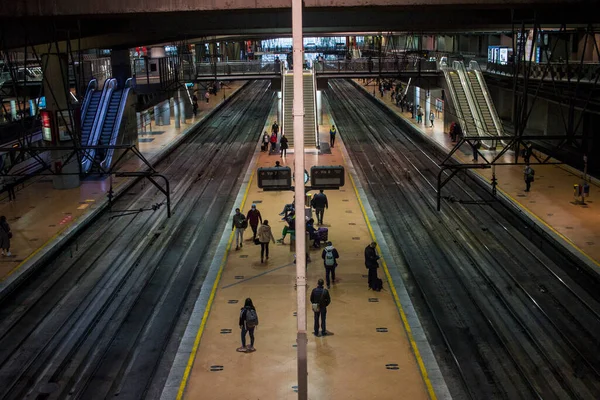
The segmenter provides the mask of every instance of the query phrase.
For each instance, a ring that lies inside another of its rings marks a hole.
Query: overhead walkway
[[[304,145],[308,148],[317,148],[317,137],[316,108],[316,92],[315,77],[311,70],[303,73],[303,82],[304,96],[303,100],[304,110]],[[290,148],[293,148],[294,129],[293,124],[293,95],[294,91],[293,84],[293,76],[290,72],[283,75],[283,129],[282,133],[287,137]]]

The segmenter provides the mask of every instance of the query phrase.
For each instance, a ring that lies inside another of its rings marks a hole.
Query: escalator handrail
[[[316,95],[316,90],[317,84],[316,79],[316,75],[313,71],[312,74],[312,91],[311,89],[313,107],[314,117],[314,125],[315,143],[318,150],[320,148],[320,144],[318,126],[318,121]]]
[[[464,90],[467,100],[469,108],[472,114],[477,132],[477,136],[492,136],[484,128],[484,126],[482,114],[474,94],[469,80],[467,74],[466,70],[462,61],[454,61],[453,64],[457,72]]]
[[[104,125],[107,108],[113,93],[117,85],[117,80],[113,78],[105,81],[103,92],[96,115],[93,127],[88,138],[87,146],[95,145]],[[90,148],[87,152],[88,156],[82,160],[83,171],[87,172],[89,169],[95,156],[95,150]]]
[[[108,144],[112,146],[116,144],[122,120],[127,102],[128,96],[131,89],[132,83],[132,78],[128,78],[125,83],[125,86],[122,92],[118,108],[118,110]],[[107,149],[105,153],[105,158],[101,162],[101,167],[108,167],[111,165],[112,157],[114,153],[114,149]]]
[[[440,63],[442,71],[449,88],[451,98],[454,104],[454,110],[458,118],[464,135],[468,136],[469,132],[465,117],[462,112],[454,84],[450,76],[450,72],[452,69],[442,60]]]
[[[87,112],[93,93],[97,90],[98,83],[96,79],[92,79],[88,84],[84,98],[81,109],[81,115],[85,116]],[[83,120],[82,118],[82,122],[83,124]]]
[[[494,104],[492,100],[486,84],[481,70],[477,62],[473,60],[469,64],[469,68],[475,72],[475,75],[479,84],[488,107],[498,136],[503,136],[504,132],[502,124],[499,118]]]

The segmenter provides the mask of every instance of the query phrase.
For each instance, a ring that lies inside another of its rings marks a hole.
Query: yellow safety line
[[[55,234],[48,239],[44,244],[36,249],[19,264],[10,271],[7,274],[0,278],[0,283],[5,281],[9,277],[18,270],[26,263],[38,253],[53,241],[57,238],[66,230],[73,225],[76,221],[88,213],[84,212],[81,215],[75,218],[68,224],[67,224],[62,228]],[[115,189],[122,185],[124,181],[120,181],[115,185]],[[91,208],[88,212],[92,212]]]
[[[433,388],[419,350],[413,335],[409,324],[390,274],[385,260],[382,257],[381,261],[395,302],[398,309],[406,332],[421,373],[424,382],[426,386],[431,400],[436,400],[437,397]],[[370,234],[373,240],[377,240],[372,227],[354,181],[351,174],[348,174],[353,187]]]
[[[181,400],[183,397],[189,376],[195,360],[196,355],[212,304],[214,300],[220,279],[226,263],[228,255],[234,236],[233,230],[229,238],[225,253],[223,256],[216,279],[213,285],[202,320],[201,324],[197,333],[194,343],[179,389],[176,400]],[[239,208],[243,210],[254,175],[254,170],[251,175],[240,206]]]
[[[568,243],[580,253],[593,263],[595,265],[600,268],[600,263],[594,259],[584,251],[580,248],[571,240],[558,231],[538,216],[531,210],[526,206],[514,198],[505,191],[497,187],[497,190],[499,190],[506,196],[516,203],[542,224],[554,233],[560,237]],[[486,180],[488,179],[484,177]]]

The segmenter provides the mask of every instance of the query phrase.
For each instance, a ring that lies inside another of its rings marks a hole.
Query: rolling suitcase
[[[320,227],[317,232],[318,232],[319,237],[320,241],[324,241],[324,242],[328,241],[328,228],[324,227]]]

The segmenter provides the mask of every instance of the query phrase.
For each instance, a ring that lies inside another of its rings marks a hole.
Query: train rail
[[[237,94],[231,101],[197,129],[158,169],[171,180],[174,217],[167,220],[165,213],[142,213],[114,218],[107,211],[78,237],[78,250],[72,256],[67,248],[1,302],[0,310],[0,399],[43,398],[47,399],[70,398],[81,399],[104,398],[158,398],[167,377],[177,346],[210,262],[210,255],[217,239],[212,236],[226,220],[240,184],[240,178],[250,159],[271,107],[273,94],[266,83],[254,82]],[[119,209],[141,209],[161,201],[163,196],[153,187],[145,187],[140,182],[126,195],[117,200],[113,207]]]
[[[387,222],[388,232],[409,268],[410,283],[417,289],[416,303],[422,303],[433,318],[436,332],[431,328],[429,334],[441,337],[450,354],[451,365],[441,356],[440,363],[460,375],[464,395],[474,399],[485,398],[570,398],[593,399],[600,398],[598,341],[594,336],[600,327],[598,297],[590,289],[599,285],[583,281],[589,277],[572,275],[579,265],[557,249],[549,254],[537,248],[535,242],[543,239],[523,234],[521,223],[474,181],[462,182],[455,180],[447,188],[450,197],[469,200],[448,205],[440,214],[435,209],[435,182],[439,168],[435,153],[424,141],[401,126],[401,122],[348,82],[332,81],[327,96],[336,122],[358,172],[366,181],[379,219]],[[404,170],[410,171],[409,180]]]

